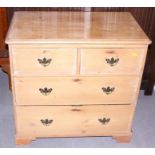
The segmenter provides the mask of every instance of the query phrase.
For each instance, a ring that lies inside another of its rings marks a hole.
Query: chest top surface
[[[7,35],[6,42],[11,44],[22,43],[66,43],[64,42],[71,43],[83,43],[81,42],[90,43],[96,42],[99,43],[120,43],[149,44],[150,42],[149,38],[148,38],[130,13],[126,12],[41,12],[23,11],[17,11],[14,15]]]

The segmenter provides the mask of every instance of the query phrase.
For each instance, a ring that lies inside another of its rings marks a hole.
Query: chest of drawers
[[[15,12],[6,40],[9,45],[10,63],[12,79],[12,85],[14,108],[16,127],[16,144],[25,144],[37,138],[44,137],[70,137],[93,136],[111,136],[119,142],[129,142],[131,138],[132,133],[131,129],[142,75],[148,46],[150,41],[136,22],[130,13],[101,12]]]

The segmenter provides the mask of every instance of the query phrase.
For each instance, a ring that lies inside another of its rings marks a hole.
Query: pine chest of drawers
[[[16,128],[16,144],[24,144],[41,137],[69,137],[92,136],[111,136],[119,142],[129,142],[131,138],[132,133],[131,129],[142,75],[148,46],[150,41],[142,30],[138,25],[130,13],[101,12],[15,12],[6,40],[9,45],[10,63],[12,78],[12,90],[13,94]]]

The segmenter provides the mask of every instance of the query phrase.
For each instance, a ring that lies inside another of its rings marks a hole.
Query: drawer
[[[84,136],[98,136],[107,135],[109,136],[114,133],[124,132],[129,132],[131,127],[132,116],[134,111],[134,107],[127,105],[121,105],[111,106],[107,105],[105,106],[100,105],[96,106],[81,106],[77,107],[71,106],[16,106],[17,134],[20,135],[30,135],[38,137],[51,137]]]
[[[137,91],[139,83],[139,77],[133,76],[122,76],[110,77],[105,77],[42,77],[38,78],[22,77],[15,78],[15,88],[16,104],[21,105],[80,105],[101,104],[128,104],[134,102],[137,95]]]
[[[145,54],[146,53],[145,49],[82,49],[81,52],[81,74],[86,74],[91,75],[96,74],[107,75],[112,74],[116,75],[121,74],[125,74],[129,75],[133,74],[137,75],[142,71],[143,67],[144,60]]]
[[[12,52],[13,62],[13,69],[14,67],[13,73],[14,75],[21,76],[25,75],[27,76],[31,75],[36,76],[59,75],[67,74],[68,75],[72,75],[76,73],[76,59],[77,51],[76,49],[66,48],[63,49],[59,48],[39,48],[29,47],[26,46],[22,48],[13,48]]]

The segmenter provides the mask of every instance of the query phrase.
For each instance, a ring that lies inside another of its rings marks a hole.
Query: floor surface
[[[130,143],[124,144],[119,144],[114,140],[110,137],[98,137],[76,138],[46,138],[38,139],[30,144],[28,145],[16,146],[15,143],[15,139],[14,135],[15,131],[15,127],[13,115],[13,110],[12,97],[11,93],[8,88],[8,80],[7,75],[0,70],[0,146],[1,148],[16,147],[23,147],[46,148],[112,148],[122,148],[126,147],[133,148],[138,147],[136,148],[148,147],[146,148],[155,147],[155,93],[151,96],[144,96],[142,90],[140,93],[136,110],[136,112],[133,124],[133,135],[132,140]]]

